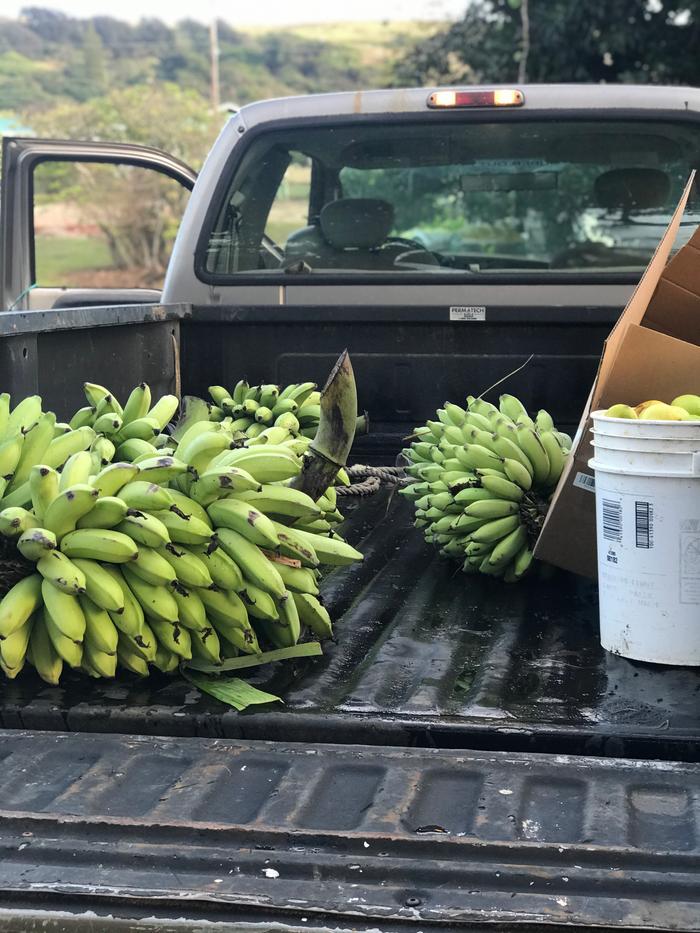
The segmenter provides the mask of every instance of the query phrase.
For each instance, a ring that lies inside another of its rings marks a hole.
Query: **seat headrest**
[[[671,189],[671,181],[666,173],[658,169],[638,167],[614,169],[606,172],[595,180],[595,194],[598,205],[607,209],[639,210],[662,207],[667,203]]]
[[[392,205],[384,200],[365,198],[344,198],[326,204],[322,209],[319,216],[320,229],[325,240],[335,249],[372,249],[380,246],[385,240],[393,225],[394,213]]]

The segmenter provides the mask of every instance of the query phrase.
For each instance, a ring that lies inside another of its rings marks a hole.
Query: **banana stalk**
[[[321,394],[320,403],[320,421],[316,435],[309,448],[309,455],[301,474],[292,481],[291,485],[304,492],[316,501],[326,489],[334,483],[338,470],[345,466],[354,439],[357,420],[357,395],[354,374],[348,353],[345,349],[333,368]]]

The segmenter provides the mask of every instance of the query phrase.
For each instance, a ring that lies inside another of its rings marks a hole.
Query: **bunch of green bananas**
[[[518,580],[530,569],[533,559],[532,547],[540,531],[553,490],[560,476],[572,444],[570,436],[556,430],[551,416],[541,409],[533,421],[519,400],[512,395],[501,395],[498,407],[480,398],[468,397],[466,409],[448,402],[437,413],[438,421],[430,421],[415,430],[413,443],[403,451],[410,464],[405,471],[417,481],[400,491],[415,504],[417,527],[424,529],[425,539],[438,546],[444,555],[462,562],[464,572],[499,576],[509,583]]]
[[[206,420],[192,422],[176,442],[170,434],[159,449],[153,444],[176,411],[170,395],[152,405],[147,385],[136,386],[117,418],[122,422],[109,439],[96,429],[105,427],[97,410],[105,398],[119,406],[106,388],[86,383],[92,423],[56,430],[55,415],[41,412],[41,398],[23,399],[11,413],[9,396],[0,397],[6,414],[0,422],[0,449],[20,435],[19,453],[2,462],[7,492],[0,505],[0,535],[13,542],[28,572],[0,601],[0,665],[9,678],[17,675],[27,659],[45,681],[57,684],[65,663],[95,677],[113,677],[118,666],[147,676],[150,664],[167,673],[191,657],[217,664],[240,653],[259,653],[261,642],[280,648],[296,644],[304,625],[321,638],[332,635],[331,621],[318,596],[319,566],[346,564],[363,557],[334,531],[341,519],[333,486],[315,502],[287,484],[303,469],[299,439],[288,436],[279,444],[236,440],[227,425]],[[30,446],[29,439],[40,424],[43,441]],[[137,436],[146,421],[151,439]],[[119,450],[124,460],[110,462]]]
[[[237,383],[232,392],[221,386],[210,386],[208,391],[214,403],[210,413],[210,420],[217,422],[228,422],[233,432],[243,432],[248,438],[256,438],[264,434],[271,437],[274,443],[281,430],[297,436],[313,439],[317,432],[320,416],[320,395],[314,382],[289,385],[283,388],[273,384],[251,386],[243,379]]]

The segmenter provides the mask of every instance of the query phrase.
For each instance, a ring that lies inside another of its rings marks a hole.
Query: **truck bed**
[[[239,713],[201,694],[180,678],[153,676],[144,682],[123,673],[115,682],[94,681],[68,673],[59,688],[49,688],[30,673],[6,685],[0,695],[0,723],[2,727],[180,736],[209,736],[293,742],[332,742],[401,745],[697,761],[700,732],[700,671],[635,663],[603,652],[597,638],[597,589],[593,582],[561,572],[544,582],[533,578],[516,585],[460,574],[455,564],[437,556],[413,527],[410,506],[386,488],[374,496],[344,504],[347,536],[365,552],[364,563],[332,572],[323,583],[322,592],[335,623],[336,641],[324,645],[324,657],[264,668],[251,675],[257,685],[283,697],[285,705],[272,704]]]

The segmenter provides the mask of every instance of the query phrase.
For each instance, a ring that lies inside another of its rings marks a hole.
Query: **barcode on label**
[[[614,500],[603,499],[602,506],[603,538],[606,540],[621,543],[622,539],[622,502]]]
[[[595,476],[578,472],[574,480],[573,486],[591,491],[595,491]]]
[[[653,547],[653,508],[651,503],[646,501],[635,501],[635,542],[637,548],[642,548],[649,549]]]

